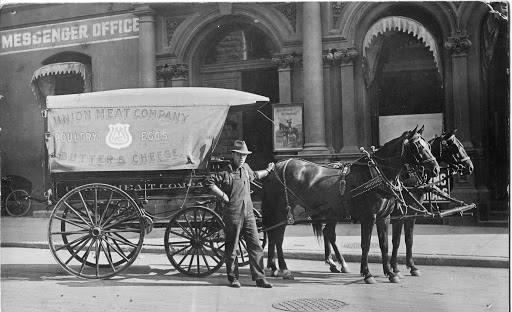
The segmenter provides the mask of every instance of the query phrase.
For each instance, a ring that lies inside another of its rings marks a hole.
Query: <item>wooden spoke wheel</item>
[[[26,214],[29,210],[31,206],[31,200],[29,196],[28,192],[22,189],[18,189],[11,192],[7,197],[5,203],[5,207],[8,214],[12,216],[22,216]]]
[[[51,213],[48,231],[48,236],[50,249],[55,259],[67,272],[80,277],[92,279],[103,279],[112,277],[129,267],[135,260],[142,247],[145,234],[145,221],[141,210],[130,196],[118,188],[107,184],[94,183],[81,186],[72,190],[59,200]]]
[[[220,216],[211,209],[203,206],[193,206],[181,210],[175,214],[168,224],[165,232],[164,241],[165,250],[168,258],[174,267],[180,272],[190,276],[201,277],[207,276],[214,273],[223,265],[224,261],[222,256],[223,252],[218,249],[223,246],[224,238],[224,224]]]

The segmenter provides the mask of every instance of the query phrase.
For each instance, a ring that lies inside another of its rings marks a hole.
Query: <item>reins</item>
[[[289,188],[286,183],[286,168],[288,164],[292,159],[291,158],[286,161],[283,167],[283,178],[282,180],[274,169],[274,173],[279,182],[284,186],[285,190],[286,205],[287,215],[287,219],[263,230],[265,232],[285,224],[291,225],[298,221],[304,220],[325,210],[330,208],[335,205],[359,196],[373,189],[382,185],[386,185],[395,197],[399,198],[402,187],[401,183],[397,181],[398,185],[396,186],[384,175],[380,169],[378,164],[374,162],[370,153],[361,148],[361,150],[367,154],[349,165],[364,165],[369,167],[371,174],[373,178],[352,190],[346,195],[342,195],[332,200],[325,203],[314,209],[312,209],[297,195],[291,190]],[[306,213],[301,215],[302,218],[298,220],[293,220],[293,214],[291,214],[291,208],[288,195],[289,191],[304,207],[308,209]],[[368,162],[365,164],[358,162],[364,158],[368,158]],[[371,172],[372,167],[377,173],[376,175]],[[332,167],[320,166],[329,169],[337,169]],[[302,161],[313,164],[315,164],[304,160]]]

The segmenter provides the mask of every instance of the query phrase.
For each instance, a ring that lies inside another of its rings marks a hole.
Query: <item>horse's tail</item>
[[[312,220],[312,223],[311,223],[315,237],[316,237],[317,241],[321,242],[321,238],[323,237],[323,223],[320,221],[318,221]]]

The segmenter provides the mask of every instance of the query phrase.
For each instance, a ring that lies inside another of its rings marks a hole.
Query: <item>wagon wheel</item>
[[[207,207],[199,206],[193,206],[181,210],[173,216],[167,226],[164,238],[164,244],[166,253],[168,258],[174,267],[180,272],[191,276],[202,277],[207,276],[217,271],[224,263],[221,253],[217,249],[224,240],[224,224],[220,216],[215,212]]]
[[[14,216],[22,216],[26,214],[29,210],[31,206],[31,200],[29,196],[28,192],[22,189],[18,189],[11,192],[7,197],[5,203],[6,210],[9,215]]]
[[[142,247],[145,233],[143,216],[141,210],[130,196],[118,188],[105,184],[93,183],[76,188],[66,194],[55,206],[50,217],[48,232],[50,250],[57,261],[67,272],[80,277],[93,279],[108,278],[117,274],[129,267],[135,260]]]
[[[243,235],[244,234],[240,234],[238,245],[238,266],[244,266],[249,264],[249,255],[247,249],[247,244]],[[263,250],[266,245],[267,237],[266,232],[263,232],[262,217],[260,212],[253,207],[253,212],[255,216],[261,245],[262,245]],[[224,240],[217,245],[215,249],[218,252],[220,257],[224,257],[225,244]]]

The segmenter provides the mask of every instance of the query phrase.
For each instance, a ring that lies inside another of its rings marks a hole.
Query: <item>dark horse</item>
[[[362,256],[360,272],[364,277],[366,283],[376,283],[368,268],[368,258],[372,229],[377,219],[386,218],[394,208],[389,203],[394,200],[399,191],[398,176],[407,164],[423,166],[429,176],[436,176],[440,169],[428,146],[417,129],[405,132],[400,136],[387,143],[369,158],[369,154],[351,164],[350,174],[341,175],[339,169],[330,168],[295,158],[280,162],[276,165],[274,173],[268,176],[263,183],[262,219],[268,235],[268,267],[277,272],[275,261],[275,249],[277,248],[279,268],[284,271],[285,278],[292,277],[285,264],[282,246],[287,220],[297,205],[301,205],[312,219],[325,218],[332,220],[344,220],[350,215],[361,221],[361,240]],[[399,281],[398,277],[391,271],[390,280]]]
[[[450,173],[455,173],[459,172],[463,175],[467,175],[471,174],[474,168],[471,160],[467,154],[461,142],[455,137],[456,129],[451,132],[443,134],[435,138],[430,141],[432,154],[435,156],[438,163],[445,163],[448,167]],[[400,243],[401,232],[403,227],[405,232],[406,254],[406,267],[410,269],[411,276],[422,276],[414,263],[412,255],[413,237],[415,218],[392,218],[391,222],[392,226],[392,241],[393,247],[390,262],[391,267],[394,273],[403,279],[403,276],[398,268],[397,254]],[[415,197],[418,202],[422,203],[428,190],[424,186],[429,180],[414,172],[410,177],[404,177],[404,185],[411,191],[403,198],[408,205],[414,206],[414,201],[409,194]],[[388,236],[389,219],[385,219],[377,221],[377,227],[381,248],[381,252],[387,254],[388,246],[387,240]],[[398,216],[399,211],[394,211],[391,216],[394,217]],[[384,272],[389,271],[389,268],[384,267]]]
[[[456,129],[451,132],[443,134],[429,141],[432,147],[431,150],[438,163],[445,163],[448,167],[449,172],[459,172],[465,175],[471,174],[473,170],[473,165],[462,144],[455,136]],[[416,276],[421,275],[412,258],[413,232],[416,218],[400,218],[404,212],[396,208],[391,214],[391,221],[393,234],[392,239],[393,247],[392,254],[389,265],[383,262],[384,272],[387,276],[391,270],[400,278],[404,278],[398,268],[397,254],[400,243],[400,239],[403,227],[405,232],[406,252],[406,267],[410,269],[411,275]],[[335,229],[337,221],[326,222],[323,232],[325,249],[325,260],[330,266],[331,272],[340,272],[345,273],[351,272],[336,245],[336,238]],[[410,191],[402,194],[406,204],[413,208],[417,202],[409,196],[413,195],[419,203],[423,202],[425,195],[428,191],[427,185],[428,181],[421,172],[417,172],[413,170],[400,174],[400,179],[408,189]],[[388,230],[390,218],[378,219],[376,223],[381,251],[383,257],[387,258],[388,248]],[[340,266],[339,270],[331,255],[330,246],[332,246]],[[320,225],[313,224],[314,228]]]

